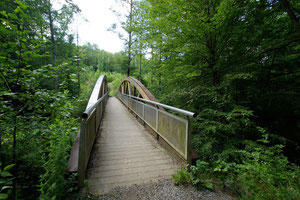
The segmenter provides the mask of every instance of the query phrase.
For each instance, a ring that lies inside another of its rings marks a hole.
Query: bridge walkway
[[[90,162],[90,166],[88,172],[88,186],[91,193],[104,194],[108,192],[112,189],[118,186],[128,186],[134,184],[142,184],[164,178],[170,178],[180,166],[176,159],[171,156],[165,149],[161,147],[153,137],[149,134],[144,126],[140,124],[121,102],[116,97],[110,97],[107,102],[105,113],[99,132],[100,134],[95,142],[93,155]]]

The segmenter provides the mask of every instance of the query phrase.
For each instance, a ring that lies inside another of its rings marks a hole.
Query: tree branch
[[[289,2],[287,1],[289,0],[281,0],[283,5],[287,12],[290,17],[291,21],[294,22],[294,23],[296,26],[298,33],[299,38],[300,36],[300,29],[299,20],[296,15],[295,15],[291,6]]]
[[[282,0],[283,5],[285,8],[292,21],[293,21],[298,24],[299,24],[299,20],[293,12],[291,7],[288,1],[289,0]]]

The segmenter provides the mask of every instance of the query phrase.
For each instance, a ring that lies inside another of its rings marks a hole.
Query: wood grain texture
[[[104,194],[118,186],[129,186],[133,184],[140,184],[158,180],[164,178],[170,178],[177,168],[180,168],[180,164],[164,149],[156,141],[136,119],[129,112],[125,106],[117,99],[113,97],[110,97],[107,103],[106,111],[100,130],[100,135],[94,145],[94,155],[91,161],[88,173],[88,180],[89,190],[91,193]]]

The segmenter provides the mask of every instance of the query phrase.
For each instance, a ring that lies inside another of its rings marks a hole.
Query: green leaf
[[[16,94],[14,93],[8,92],[4,92],[0,95],[12,96]]]
[[[2,191],[6,189],[12,189],[14,187],[10,186],[6,186],[2,187],[1,191]]]
[[[20,7],[18,6],[14,11],[15,13],[19,13],[20,11]]]
[[[17,3],[24,11],[28,6],[23,3],[22,1],[18,0],[16,0]]]
[[[4,15],[7,19],[8,15],[6,13],[6,11],[1,11],[2,15]]]
[[[7,171],[11,169],[15,164],[10,164],[12,165],[9,165],[4,168],[4,171]]]
[[[1,176],[3,177],[7,177],[12,176],[12,174],[6,171],[2,171],[4,172],[1,172]]]
[[[201,187],[202,186],[208,189],[213,190],[215,189],[213,183],[209,182],[203,182],[205,183],[201,183]]]
[[[7,199],[8,197],[8,195],[3,193],[0,193],[0,199]]]

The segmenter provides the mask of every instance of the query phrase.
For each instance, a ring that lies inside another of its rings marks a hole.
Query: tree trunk
[[[139,79],[142,83],[142,70],[141,66],[142,58],[142,54],[140,54],[139,67]]]
[[[79,58],[79,43],[78,28],[78,20],[77,22],[77,70],[78,76],[77,74],[78,82],[78,96],[80,96],[80,73]]]
[[[299,20],[296,15],[295,15],[291,6],[288,0],[282,0],[282,3],[287,12],[290,17],[291,21],[296,25],[297,32],[298,34],[299,39],[300,37],[300,27]]]
[[[127,72],[127,76],[130,76],[131,60],[131,55],[132,39],[132,29],[131,31],[132,25],[132,20],[133,6],[133,2],[134,1],[130,0],[130,6],[129,21],[129,30],[128,35],[129,33],[128,48],[128,55],[127,68],[128,66]]]
[[[207,35],[206,40],[206,46],[208,50],[209,55],[207,61],[208,59],[208,66],[210,69],[212,73],[212,82],[214,86],[216,86],[218,85],[220,81],[219,74],[217,71],[216,66],[216,35],[212,30],[211,32],[211,28],[210,28]],[[215,13],[211,14],[211,12],[214,12],[213,4],[211,8],[211,1],[206,0],[207,8],[207,15],[208,19],[207,23],[211,26],[211,15],[212,15]]]
[[[56,46],[55,41],[54,24],[53,19],[51,11],[51,4],[50,0],[47,1],[48,7],[48,17],[50,29],[51,48],[52,54],[52,65],[55,66],[56,66]],[[56,69],[56,75],[55,86],[55,90],[58,90],[59,81],[58,72]]]

